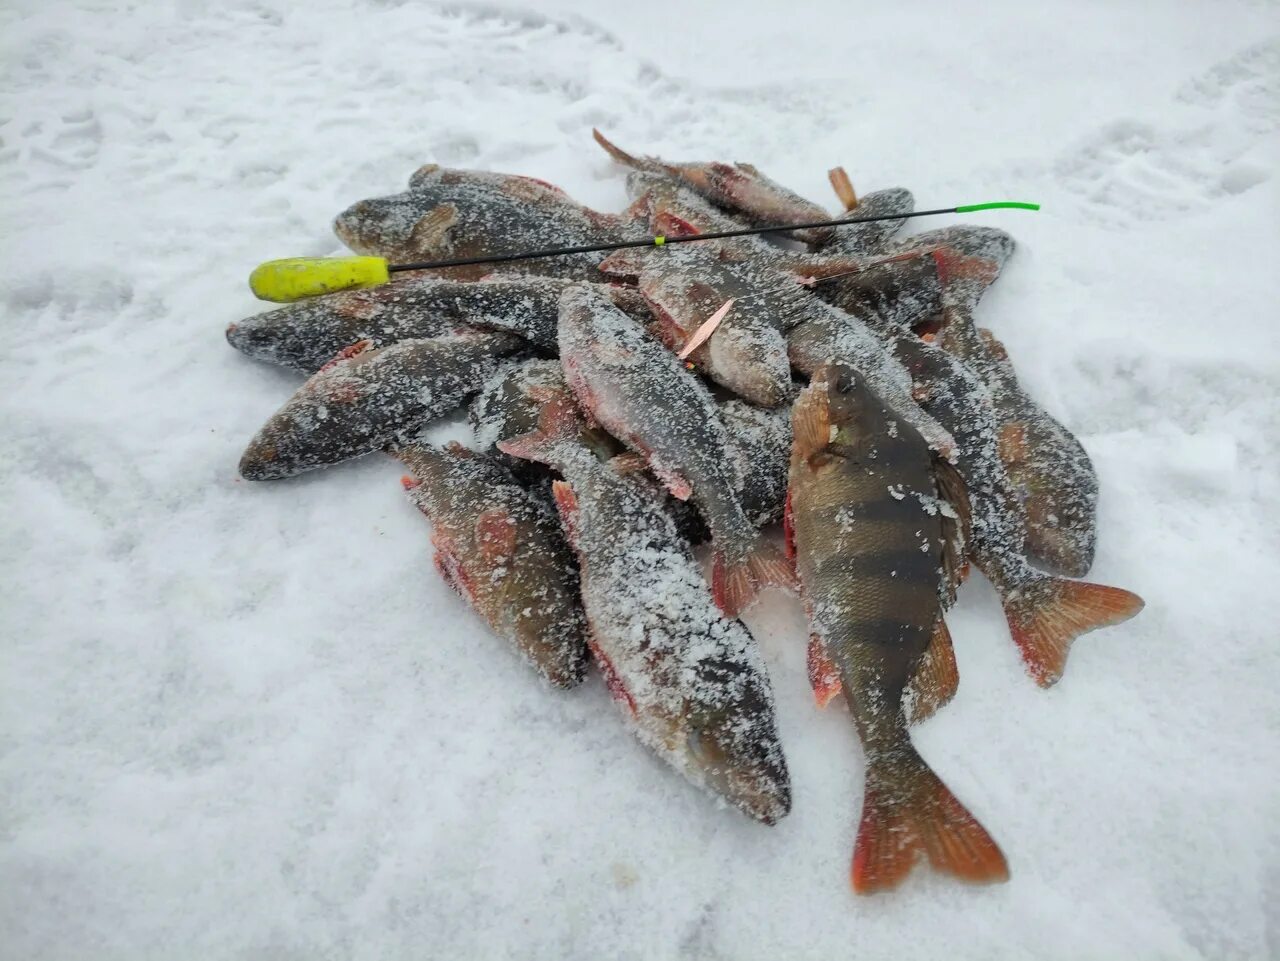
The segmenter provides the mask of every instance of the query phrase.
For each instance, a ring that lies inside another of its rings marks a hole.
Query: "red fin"
[[[540,410],[537,430],[498,443],[499,449],[513,457],[540,462],[555,466],[556,448],[564,442],[570,442],[577,438],[584,425],[581,413],[571,398],[564,394],[559,394]]]
[[[1047,589],[1033,590],[1006,598],[1003,603],[1010,630],[1030,674],[1041,687],[1049,687],[1061,678],[1072,642],[1083,633],[1122,622],[1136,615],[1144,606],[1143,599],[1127,590],[1085,582],[1046,577]]]
[[[677,500],[686,501],[692,496],[693,492],[691,485],[686,479],[673,469],[650,457],[648,461],[648,466],[655,476]]]
[[[922,658],[910,683],[913,696],[908,713],[908,723],[918,723],[930,717],[953,698],[958,687],[958,671],[951,636],[944,620],[939,618],[928,648]]]
[[[736,617],[754,602],[762,586],[777,586],[795,590],[796,579],[792,564],[768,542],[758,541],[755,547],[740,564],[729,565],[720,551],[714,553],[712,583],[713,599],[726,616]]]
[[[475,522],[475,536],[482,557],[489,562],[496,562],[504,558],[510,558],[514,553],[516,542],[516,533],[514,523],[506,510],[496,508],[482,512]]]
[[[576,548],[578,528],[578,504],[576,496],[568,482],[561,480],[557,480],[552,483],[552,491],[554,502],[561,519],[563,528],[570,545]]]
[[[836,167],[829,170],[828,175],[831,185],[846,212],[854,210],[858,205],[858,199],[850,179],[843,167]]]
[[[598,269],[609,277],[623,279],[639,277],[648,264],[648,248],[637,248],[620,250],[607,257],[598,265]]]
[[[651,222],[651,229],[657,234],[667,237],[685,237],[698,235],[702,232],[688,221],[669,211],[664,210],[655,214]]]
[[[354,357],[372,348],[375,343],[369,339],[363,339],[341,349],[328,361],[317,370],[316,374],[329,370],[344,361]]]
[[[827,654],[826,647],[821,638],[816,633],[810,635],[807,651],[807,668],[809,681],[818,707],[825,708],[830,701],[842,692],[842,684],[838,670]]]
[[[997,843],[911,747],[891,760],[883,759],[869,765],[861,818],[850,876],[856,893],[867,894],[894,888],[909,874],[921,854],[927,857],[935,869],[972,883],[1005,882],[1009,876],[1007,864]]]
[[[400,482],[404,491],[409,491],[420,485],[422,481],[415,477],[408,475],[402,475]]]

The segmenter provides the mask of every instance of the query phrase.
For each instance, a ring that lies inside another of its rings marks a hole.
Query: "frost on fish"
[[[229,343],[251,357],[313,373],[346,346],[366,340],[376,348],[409,339],[437,337],[474,327],[516,333],[544,352],[555,351],[558,298],[570,281],[543,277],[500,277],[478,283],[441,280],[418,276],[363,290],[345,291],[324,295],[259,314],[233,324],[226,330]],[[633,292],[609,288],[623,305],[643,309],[643,304]]]
[[[957,224],[916,234],[899,240],[892,245],[891,252],[904,252],[929,248],[950,248],[965,256],[982,258],[995,264],[997,271],[1002,268],[1015,251],[1016,245],[1011,235],[1001,229],[977,225]]]
[[[244,353],[312,373],[347,345],[366,340],[376,348],[409,339],[434,337],[477,329],[517,334],[542,353],[555,353],[559,297],[572,281],[550,277],[499,275],[477,282],[453,281],[417,276],[368,289],[331,293],[267,312],[230,326],[227,339]],[[628,314],[647,321],[651,316],[643,298],[636,290],[601,284],[602,292]]]
[[[594,211],[574,201],[560,189],[533,178],[477,171],[456,170],[429,165],[416,172],[406,192],[357,202],[337,217],[333,230],[356,253],[383,256],[394,263],[490,256],[557,247],[593,244],[648,236],[644,218],[630,213],[610,214]],[[451,268],[436,273],[470,280],[494,272],[533,273],[592,280],[603,254],[576,254],[548,258]]]
[[[473,607],[495,633],[513,643],[539,673],[557,687],[574,687],[584,676],[587,658],[585,618],[581,605],[576,561],[549,500],[524,488],[503,466],[456,444],[443,449],[416,443],[399,448],[396,454],[413,476],[405,481],[409,498],[431,521],[436,567],[449,584]]]
[[[712,532],[715,553],[713,581],[717,603],[733,615],[752,602],[762,584],[790,585],[792,579],[784,559],[762,540],[745,515],[733,487],[730,457],[724,428],[708,389],[665,347],[593,289],[585,285],[568,289],[561,301],[559,336],[560,356],[566,379],[585,411],[631,449],[644,456],[651,471],[678,499],[693,498]]]
[[[999,454],[1023,503],[1027,518],[1027,552],[1032,559],[1050,570],[1073,576],[1084,576],[1092,565],[1096,546],[1097,476],[1088,454],[1073,434],[1039,406],[1023,389],[1004,353],[994,353],[976,329],[969,310],[957,307],[948,309],[938,343],[974,371],[990,391],[997,420]]]
[[[717,205],[758,226],[829,220],[831,216],[828,211],[767,177],[750,164],[714,162],[696,163],[673,163],[652,157],[639,158],[626,153],[606,139],[598,130],[592,130],[596,141],[618,162],[635,169],[672,177]],[[823,244],[833,235],[830,227],[793,231],[790,236],[809,243]]]
[[[901,219],[894,219],[854,225],[848,225],[835,228],[833,238],[821,249],[824,255],[870,256],[885,252],[893,236],[906,221]],[[914,198],[910,191],[904,188],[889,188],[871,192],[859,199],[855,208],[845,211],[845,216],[852,218],[891,216],[896,214],[913,212]]]
[[[548,402],[569,393],[559,360],[528,359],[504,365],[487,380],[469,408],[469,421],[473,429],[477,449],[504,462],[509,467],[524,476],[532,463],[501,453],[499,443],[526,434],[535,429],[541,412]],[[605,459],[623,450],[621,445],[604,430],[584,424],[579,441]]]
[[[786,495],[788,463],[792,438],[790,410],[785,407],[767,410],[736,400],[731,400],[720,404],[719,411],[727,432],[730,453],[738,483],[736,488],[744,513],[755,526],[760,527],[781,521]]]
[[[772,408],[786,402],[793,392],[783,333],[800,319],[798,313],[806,304],[807,296],[793,278],[757,258],[726,261],[719,250],[699,247],[673,252],[649,264],[638,277],[639,289],[648,301],[656,321],[652,329],[672,350],[678,353],[708,319],[728,301],[733,301],[726,315],[705,342],[688,356],[711,380],[755,404]]]
[[[538,431],[501,445],[511,455],[540,459],[555,467],[566,479],[555,484],[555,497],[567,532],[580,560],[582,597],[589,626],[591,650],[610,691],[636,736],[690,781],[714,793],[757,820],[772,825],[790,810],[789,778],[776,725],[773,698],[765,667],[746,628],[718,612],[686,543],[681,539],[652,482],[640,472],[618,470],[614,462],[603,463],[575,440],[582,427],[574,405],[564,402],[547,407]]]
[[[958,524],[935,507],[939,497],[948,497],[947,467],[940,466],[922,439],[846,364],[820,366],[794,406],[787,526],[813,634],[810,649],[811,678],[824,684],[832,674],[846,691],[848,708],[866,755],[866,781],[851,876],[856,892],[868,893],[897,886],[924,853],[937,868],[972,882],[1005,881],[1009,871],[999,847],[935,774],[913,746],[903,697],[910,684],[938,702],[951,695],[935,685],[955,678],[954,671],[923,670],[951,650],[942,616],[958,575]]]
[[[948,431],[920,408],[914,397],[911,377],[902,364],[885,345],[884,341],[864,319],[842,311],[815,298],[812,318],[791,332],[788,338],[789,359],[796,369],[809,376],[826,363],[833,361],[855,367],[879,397],[921,434],[932,449],[942,452],[954,451],[955,443]],[[892,325],[886,324],[885,329],[893,330]]]
[[[366,350],[338,360],[314,374],[254,437],[240,462],[240,474],[248,480],[274,479],[341,462],[387,446],[406,432],[461,405],[506,358],[527,349],[523,339],[498,333],[473,333],[451,337],[407,340],[387,347]]]

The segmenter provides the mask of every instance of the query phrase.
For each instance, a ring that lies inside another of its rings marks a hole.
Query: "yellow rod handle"
[[[268,261],[258,266],[250,275],[249,284],[252,291],[259,299],[275,302],[286,303],[336,291],[375,286],[389,282],[388,262],[382,257],[354,256],[338,258],[294,258]]]

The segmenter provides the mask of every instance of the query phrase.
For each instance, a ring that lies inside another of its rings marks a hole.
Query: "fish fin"
[[[977,332],[986,345],[988,350],[992,357],[1004,363],[1009,363],[1009,355],[1004,345],[994,334],[989,328],[978,327]]]
[[[691,485],[677,470],[650,456],[647,460],[647,466],[664,487],[678,500],[686,501],[694,494]]]
[[[558,448],[563,444],[572,442],[579,436],[584,424],[581,414],[573,400],[568,395],[559,395],[544,405],[539,413],[538,427],[534,431],[498,442],[498,449],[511,456],[555,466]]]
[[[666,166],[647,158],[638,158],[624,151],[606,138],[597,128],[592,128],[592,134],[594,139],[616,162],[639,170],[664,171]]]
[[[570,484],[562,480],[557,480],[552,482],[552,494],[554,503],[561,520],[561,525],[565,533],[567,540],[576,551],[578,531],[578,502],[575,494]]]
[[[696,236],[702,232],[697,227],[687,220],[668,210],[662,210],[655,213],[651,219],[651,229],[657,234],[667,237],[683,237]]]
[[[1081,634],[1128,620],[1142,610],[1144,602],[1138,595],[1123,589],[1086,582],[1046,576],[1041,588],[1017,593],[1003,599],[1005,613],[1013,639],[1019,648],[1028,671],[1040,687],[1050,687],[1061,678],[1072,642]]]
[[[343,362],[366,352],[374,347],[374,341],[370,339],[363,339],[339,350],[334,356],[315,371],[316,374],[329,370]]]
[[[793,459],[805,461],[829,447],[831,437],[831,426],[828,395],[823,384],[812,385],[801,392],[794,405],[792,414],[793,428]]]
[[[446,236],[449,230],[458,223],[459,215],[457,207],[452,204],[442,204],[435,207],[417,221],[410,234],[410,239],[415,248],[425,256],[431,256],[447,251]]]
[[[950,506],[955,517],[950,516],[944,511],[941,516],[943,541],[944,597],[947,606],[954,602],[958,587],[962,580],[962,572],[967,546],[970,542],[972,517],[967,487],[956,467],[944,458],[935,454],[933,458],[933,472],[939,497]]]
[[[415,477],[408,475],[401,475],[400,482],[403,490],[410,491],[421,485],[422,481]]]
[[[601,261],[597,269],[609,277],[617,279],[629,279],[638,278],[649,264],[649,248],[635,248],[616,251]]]
[[[1000,272],[1000,264],[987,258],[963,254],[950,247],[940,247],[932,251],[948,302],[958,306],[971,308],[975,306],[987,289],[997,278]]]
[[[713,598],[717,606],[729,617],[735,617],[752,604],[763,586],[775,586],[795,590],[796,577],[791,563],[772,545],[765,541],[758,540],[744,560],[736,564],[729,564],[722,553],[716,550],[713,560],[712,585]]]
[[[936,869],[972,883],[1006,882],[1010,874],[1002,851],[977,819],[965,808],[908,742],[906,750],[877,758],[868,764],[862,811],[852,864],[851,881],[856,894],[870,894],[896,887],[910,872],[921,854],[925,856]]]
[[[1025,422],[1011,422],[1001,426],[998,436],[998,451],[1000,459],[1004,464],[1009,465],[1017,464],[1026,460],[1027,452],[1027,426]]]
[[[648,461],[642,454],[632,451],[626,451],[612,457],[609,462],[615,471],[620,474],[630,474],[645,470],[648,466]]]
[[[818,707],[825,708],[842,690],[842,683],[838,670],[827,654],[826,645],[817,633],[810,633],[806,657],[808,678]]]
[[[474,532],[480,554],[487,562],[494,563],[504,558],[509,558],[514,554],[516,542],[516,533],[513,521],[508,511],[499,507],[482,512],[475,521]]]
[[[958,687],[958,672],[951,635],[943,618],[939,617],[929,644],[913,676],[910,685],[913,696],[908,714],[908,723],[915,724],[927,719],[954,697]]]
[[[858,205],[858,199],[848,174],[841,165],[828,171],[828,175],[830,183],[845,211],[853,211]]]
[[[640,225],[647,224],[652,214],[653,200],[652,193],[647,191],[632,201],[630,205],[619,215],[619,219],[625,224],[635,224]]]

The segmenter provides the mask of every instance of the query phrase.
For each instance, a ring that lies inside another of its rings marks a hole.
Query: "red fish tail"
[[[1005,882],[1010,874],[1002,851],[986,830],[959,801],[908,743],[904,749],[869,761],[863,807],[852,864],[851,881],[857,894],[869,894],[894,888],[904,880],[922,855],[937,869],[971,883]]]
[[[752,604],[763,586],[776,586],[794,590],[797,584],[792,564],[770,543],[758,540],[750,552],[738,563],[729,563],[724,554],[717,549],[713,561],[712,588],[714,601],[727,616],[735,617]]]
[[[1134,593],[1118,588],[1046,576],[1030,590],[1014,592],[1002,600],[1011,634],[1033,679],[1042,687],[1050,687],[1061,678],[1072,642],[1083,633],[1122,622],[1136,615],[1144,607],[1144,601]]]

